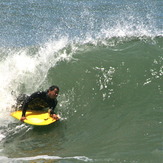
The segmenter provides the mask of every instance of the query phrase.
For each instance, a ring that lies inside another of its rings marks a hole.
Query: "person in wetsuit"
[[[20,120],[23,121],[26,119],[26,111],[29,110],[43,110],[43,109],[48,107],[50,110],[50,114],[54,119],[58,120],[58,117],[54,111],[55,108],[58,102],[57,99],[57,97],[59,93],[59,87],[54,85],[52,86],[46,91],[40,91],[36,92],[29,96],[25,98],[24,102],[23,100],[22,111],[22,116]]]

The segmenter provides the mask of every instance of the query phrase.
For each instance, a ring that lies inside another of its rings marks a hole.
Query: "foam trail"
[[[1,157],[0,156],[0,160],[6,161],[5,160],[20,161],[32,161],[40,159],[47,160],[78,160],[86,162],[92,162],[93,160],[85,156],[81,156],[67,157],[52,156],[45,155],[41,155],[39,156],[29,157],[15,158]]]

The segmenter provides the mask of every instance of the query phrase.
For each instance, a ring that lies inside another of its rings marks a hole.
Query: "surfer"
[[[43,110],[44,108],[48,108],[51,110],[49,111],[51,116],[52,117],[57,120],[59,119],[55,112],[54,111],[55,108],[58,102],[57,99],[57,97],[59,93],[59,87],[54,85],[50,87],[49,88],[47,91],[39,91],[34,93],[29,96],[24,96],[25,98],[23,101],[22,108],[21,106],[22,112],[22,116],[20,120],[23,121],[26,119],[26,111],[29,110]]]

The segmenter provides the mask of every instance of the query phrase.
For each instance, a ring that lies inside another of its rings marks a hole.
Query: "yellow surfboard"
[[[34,111],[26,111],[26,117],[27,119],[23,121],[28,124],[41,126],[46,125],[48,125],[57,121],[51,117],[50,116],[48,112]],[[14,111],[16,112],[11,113],[11,116],[19,120],[20,120],[20,119],[22,115],[22,111],[20,110],[18,111]]]

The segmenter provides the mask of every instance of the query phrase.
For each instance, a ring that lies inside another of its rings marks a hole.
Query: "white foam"
[[[15,161],[32,161],[40,159],[49,160],[80,160],[86,162],[92,162],[93,160],[85,156],[80,156],[66,157],[53,156],[43,155],[39,155],[41,156],[27,157],[15,158],[1,157],[0,155],[0,160],[8,160],[12,161],[10,160]]]
[[[0,142],[4,137],[5,139],[5,135],[1,134],[0,135]]]

